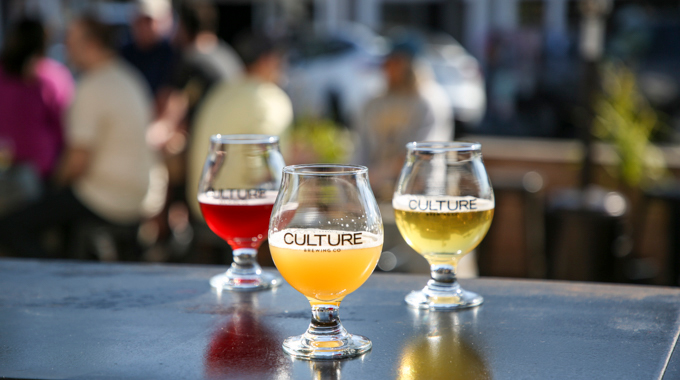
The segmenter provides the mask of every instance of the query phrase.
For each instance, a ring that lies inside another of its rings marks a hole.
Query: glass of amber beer
[[[229,244],[233,250],[233,263],[225,273],[213,277],[210,282],[213,287],[219,290],[258,290],[271,288],[281,284],[281,278],[270,273],[263,272],[256,259],[257,251],[266,236],[272,209],[281,181],[281,173],[284,163],[278,144],[278,137],[265,135],[213,135],[199,184],[198,199],[205,220],[211,230]]]
[[[483,298],[479,295],[461,288],[456,278],[456,268],[459,260],[475,248],[485,236],[490,226],[494,211],[494,194],[482,160],[480,144],[463,142],[414,142],[407,144],[408,153],[393,198],[393,204],[397,226],[405,240],[411,247],[427,259],[431,267],[431,278],[425,288],[408,294],[405,300],[409,306],[428,309],[456,309],[477,306],[483,302]]]
[[[307,297],[312,307],[312,320],[304,335],[287,338],[283,343],[283,350],[292,356],[307,359],[335,359],[356,356],[370,350],[372,344],[366,337],[349,334],[342,325],[338,317],[338,309],[342,300],[362,285],[375,269],[383,244],[383,228],[381,215],[368,181],[368,169],[362,166],[336,165],[298,165],[284,167],[281,189],[274,206],[269,228],[269,243],[272,257],[278,270],[290,285]]]

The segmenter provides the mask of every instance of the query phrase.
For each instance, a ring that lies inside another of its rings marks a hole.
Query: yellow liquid
[[[307,297],[312,304],[334,304],[339,305],[343,298],[357,289],[366,281],[376,267],[382,248],[382,244],[371,244],[367,247],[361,247],[354,249],[344,249],[333,252],[306,252],[302,249],[293,249],[274,242],[270,238],[270,249],[273,260],[280,273],[291,286]]]
[[[493,216],[494,208],[485,210],[445,213],[447,212],[427,212],[395,210],[396,223],[400,232],[408,244],[415,250],[426,258],[432,264],[449,264],[456,261],[476,247],[485,236],[490,226]]]

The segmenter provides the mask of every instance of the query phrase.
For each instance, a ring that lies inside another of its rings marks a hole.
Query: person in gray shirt
[[[424,72],[418,68],[418,58],[422,50],[422,42],[414,37],[397,40],[383,63],[383,69],[388,88],[385,93],[369,101],[365,106],[356,129],[359,136],[359,150],[355,160],[359,163],[368,166],[371,173],[371,184],[377,198],[382,201],[391,201],[394,186],[402,166],[406,151],[405,146],[407,142],[429,140],[445,141],[451,139],[453,123],[451,111],[445,100],[446,96],[442,89]]]

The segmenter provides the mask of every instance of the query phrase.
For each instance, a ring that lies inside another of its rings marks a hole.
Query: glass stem
[[[306,334],[308,339],[317,341],[330,340],[335,340],[339,337],[343,338],[347,336],[347,332],[341,323],[338,314],[339,305],[325,304],[312,304],[312,319]]]
[[[231,265],[230,270],[233,274],[238,275],[259,275],[261,272],[261,268],[256,259],[257,251],[256,249],[248,248],[241,248],[233,250],[233,262]]]
[[[447,292],[456,291],[459,287],[456,275],[457,261],[450,264],[435,264],[431,265],[431,278],[428,282],[427,287],[431,290],[441,292]]]

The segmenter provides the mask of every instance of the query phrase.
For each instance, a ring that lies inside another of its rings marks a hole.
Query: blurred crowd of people
[[[94,225],[129,228],[137,232],[142,224],[152,243],[162,242],[179,229],[190,228],[190,220],[201,224],[196,197],[198,180],[208,148],[210,134],[285,134],[293,123],[293,109],[288,95],[279,87],[285,68],[285,44],[259,31],[244,31],[234,40],[233,48],[217,37],[217,11],[206,2],[183,2],[174,10],[168,0],[138,0],[131,26],[132,42],[121,47],[112,28],[91,12],[77,16],[69,24],[66,43],[70,68],[77,74],[77,84],[67,66],[46,57],[46,31],[39,20],[28,18],[16,19],[5,36],[0,62],[0,156],[9,157],[0,169],[0,180],[11,180],[12,171],[22,167],[34,171],[43,191],[39,199],[24,200],[0,211],[0,253],[30,257],[53,257],[69,251],[73,229]],[[415,140],[449,140],[452,136],[452,114],[432,81],[421,80],[417,63],[423,43],[413,36],[395,42],[383,65],[387,86],[385,93],[367,104],[357,124],[351,127],[360,143],[352,161],[369,166],[377,198],[388,201],[405,155],[404,143]],[[45,232],[59,230],[58,248],[46,251]]]

